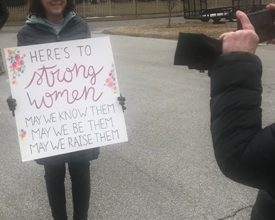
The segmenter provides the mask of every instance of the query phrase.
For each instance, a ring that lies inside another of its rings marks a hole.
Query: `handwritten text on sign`
[[[21,152],[22,160],[26,161],[107,145],[128,141],[124,117],[122,109],[117,100],[117,98],[120,94],[110,41],[108,37],[97,38],[22,47],[9,48],[5,49],[5,58],[9,75],[12,96],[16,99],[17,107],[15,114]]]

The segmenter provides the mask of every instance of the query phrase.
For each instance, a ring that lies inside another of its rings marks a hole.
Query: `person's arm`
[[[7,6],[5,0],[0,0],[0,30],[3,27],[9,16],[9,12],[7,8]]]
[[[25,30],[24,32],[23,27],[17,34],[17,46],[24,46],[31,45],[31,42],[26,42],[26,39],[25,38],[27,37],[23,36],[26,34],[24,34]]]
[[[221,170],[226,176],[238,182],[254,187],[271,191],[275,184],[275,123],[263,129],[262,128],[261,101],[262,86],[261,81],[262,67],[259,58],[254,55],[257,46],[258,38],[245,14],[239,12],[236,16],[240,16],[243,23],[244,30],[235,32],[227,33],[221,36],[223,40],[223,53],[209,72],[211,79],[211,99],[210,103],[211,113],[211,130],[213,143],[216,159]]]

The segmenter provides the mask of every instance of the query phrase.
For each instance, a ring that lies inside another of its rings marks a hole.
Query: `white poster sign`
[[[9,76],[12,97],[16,100],[17,105],[15,114],[22,161],[27,161],[107,145],[128,141],[123,111],[117,99],[120,94],[115,66],[109,37],[101,37],[89,39],[54,43],[20,47],[8,48],[4,50],[6,64]]]

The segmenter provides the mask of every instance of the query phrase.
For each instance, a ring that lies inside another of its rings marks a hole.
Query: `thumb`
[[[253,25],[251,23],[247,15],[243,12],[238,10],[236,13],[236,16],[240,21],[242,25],[242,28],[245,30],[253,30],[253,31],[255,30]]]
[[[275,10],[275,4],[273,3],[271,3],[267,5],[266,8],[270,10]]]

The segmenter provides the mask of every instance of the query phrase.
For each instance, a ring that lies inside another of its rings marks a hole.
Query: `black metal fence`
[[[236,10],[241,10],[247,12],[247,13],[259,10],[265,7],[265,5],[272,1],[256,0],[183,0],[183,10],[184,18],[189,19],[199,19],[202,21],[209,21],[211,18],[215,22],[219,22],[223,18],[230,20],[234,20]]]
[[[148,15],[168,15],[168,1],[175,1],[176,4],[172,12],[174,14],[181,14],[183,11],[182,4],[182,0],[76,0],[76,10],[82,17],[87,18],[94,17],[92,18],[102,17],[113,18],[123,16],[132,16],[134,17]],[[10,15],[8,22],[22,22],[25,20],[28,13],[28,0],[8,0],[7,2],[9,7]]]
[[[76,4],[76,10],[82,17],[87,18],[100,18],[104,17],[109,19],[116,18],[122,16],[127,16],[134,17],[155,15],[168,15],[168,1],[174,1],[176,2],[175,6],[172,11],[172,14],[177,15],[183,15],[184,7],[182,5],[191,0],[75,0]],[[8,8],[9,6],[10,16],[7,22],[11,23],[16,22],[16,23],[25,21],[26,17],[28,13],[28,0],[7,0]],[[217,8],[228,7],[232,5],[232,0],[204,0],[207,4],[208,9]],[[242,5],[247,5],[260,0],[240,0],[242,3]],[[261,0],[262,4],[266,4],[270,2],[275,2],[275,0]],[[200,4],[201,0],[193,0],[196,5]]]

